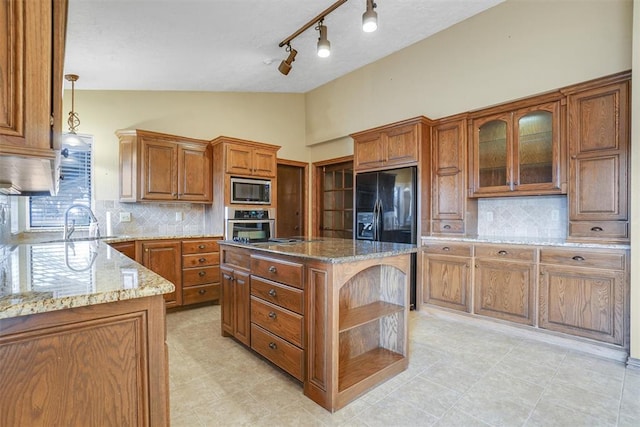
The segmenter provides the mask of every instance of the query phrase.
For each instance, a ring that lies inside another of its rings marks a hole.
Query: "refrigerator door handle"
[[[375,201],[374,210],[374,235],[373,239],[377,241],[379,240],[380,222],[380,214],[381,208],[380,210],[381,203],[379,199]]]

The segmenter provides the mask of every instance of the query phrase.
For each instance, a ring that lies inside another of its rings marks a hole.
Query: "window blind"
[[[65,211],[72,205],[79,204],[91,208],[92,168],[92,136],[77,136],[81,143],[68,144],[62,143],[63,154],[67,149],[68,156],[61,159],[61,179],[58,194],[54,196],[33,196],[29,198],[30,228],[48,228],[53,227],[58,228],[63,227]],[[69,219],[74,220],[76,226],[89,225],[90,217],[85,211],[73,210],[69,214]]]

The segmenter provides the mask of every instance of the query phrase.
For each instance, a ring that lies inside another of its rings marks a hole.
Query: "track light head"
[[[376,31],[377,27],[377,12],[374,11],[377,6],[375,2],[374,4],[374,0],[366,0],[367,4],[366,10],[362,17],[362,27],[364,32],[372,32]]]
[[[317,45],[317,55],[322,58],[330,56],[330,43],[327,38],[327,27],[323,25],[323,21],[321,20],[316,28],[319,32],[319,37]]]
[[[290,45],[287,45],[287,50],[289,53],[287,59],[282,61],[279,66],[278,69],[283,75],[288,75],[288,74],[291,70],[292,66],[292,62],[296,61],[295,60],[295,56],[297,55],[297,51],[296,50],[291,48]]]

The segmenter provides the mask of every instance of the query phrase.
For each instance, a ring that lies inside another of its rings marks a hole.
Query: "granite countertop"
[[[291,242],[263,242],[246,244],[228,240],[219,242],[220,244],[253,249],[259,251],[282,255],[286,255],[317,260],[330,263],[341,263],[392,256],[417,252],[417,246],[412,244],[343,239],[327,238],[318,238],[314,239]]]
[[[556,246],[580,248],[623,249],[630,249],[630,244],[583,243],[575,242],[569,242],[564,239],[558,238],[545,238],[515,237],[509,236],[505,237],[487,236],[422,236],[422,240],[423,244],[429,242],[447,241],[452,242],[486,243],[499,244],[527,245],[530,246]]]
[[[71,242],[39,243],[8,245],[0,245],[0,319],[71,308],[164,294],[175,290],[173,284],[112,248],[104,240],[77,240]]]
[[[176,235],[158,234],[152,235],[148,234],[140,235],[124,235],[102,236],[97,239],[110,243],[117,243],[138,240],[182,239],[201,238],[221,238],[221,235],[203,234],[182,234]],[[28,232],[12,235],[6,242],[6,244],[52,243],[65,243],[61,232],[57,231],[53,232],[37,232]],[[87,232],[83,230],[74,234],[70,240],[72,241],[93,240],[95,239],[88,236]]]

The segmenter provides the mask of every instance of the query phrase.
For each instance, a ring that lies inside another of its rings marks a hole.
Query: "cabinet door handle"
[[[277,295],[276,290],[274,289],[270,289],[268,292],[269,296],[274,297]]]
[[[595,226],[591,228],[591,231],[598,232],[602,232],[603,230],[604,229],[598,226]]]
[[[269,343],[269,348],[273,350],[277,349],[277,347],[276,343],[272,342]]]
[[[269,312],[269,315],[268,313],[269,318],[274,319],[276,319],[277,315],[275,312]]]
[[[576,261],[580,261],[580,262],[585,260],[585,258],[581,256],[577,255],[575,256],[573,256],[572,259]]]
[[[202,277],[206,275],[206,272],[205,271],[201,271],[197,274],[201,277]]]
[[[204,289],[202,289],[197,292],[201,295],[204,295],[206,292],[206,290]]]
[[[504,256],[508,254],[508,252],[504,250],[501,250],[497,252],[498,254],[499,255]]]
[[[275,273],[277,272],[277,268],[274,266],[270,266],[268,269],[269,272],[271,273]]]
[[[198,259],[198,262],[202,263],[206,261],[206,258],[202,258]]]
[[[450,248],[445,246],[445,247],[442,248],[443,251],[450,251]]]
[[[201,244],[197,247],[200,249],[205,249],[206,247],[206,245],[202,244]]]
[[[444,225],[443,228],[447,230],[448,230],[452,227],[451,226],[447,224],[448,225]]]

